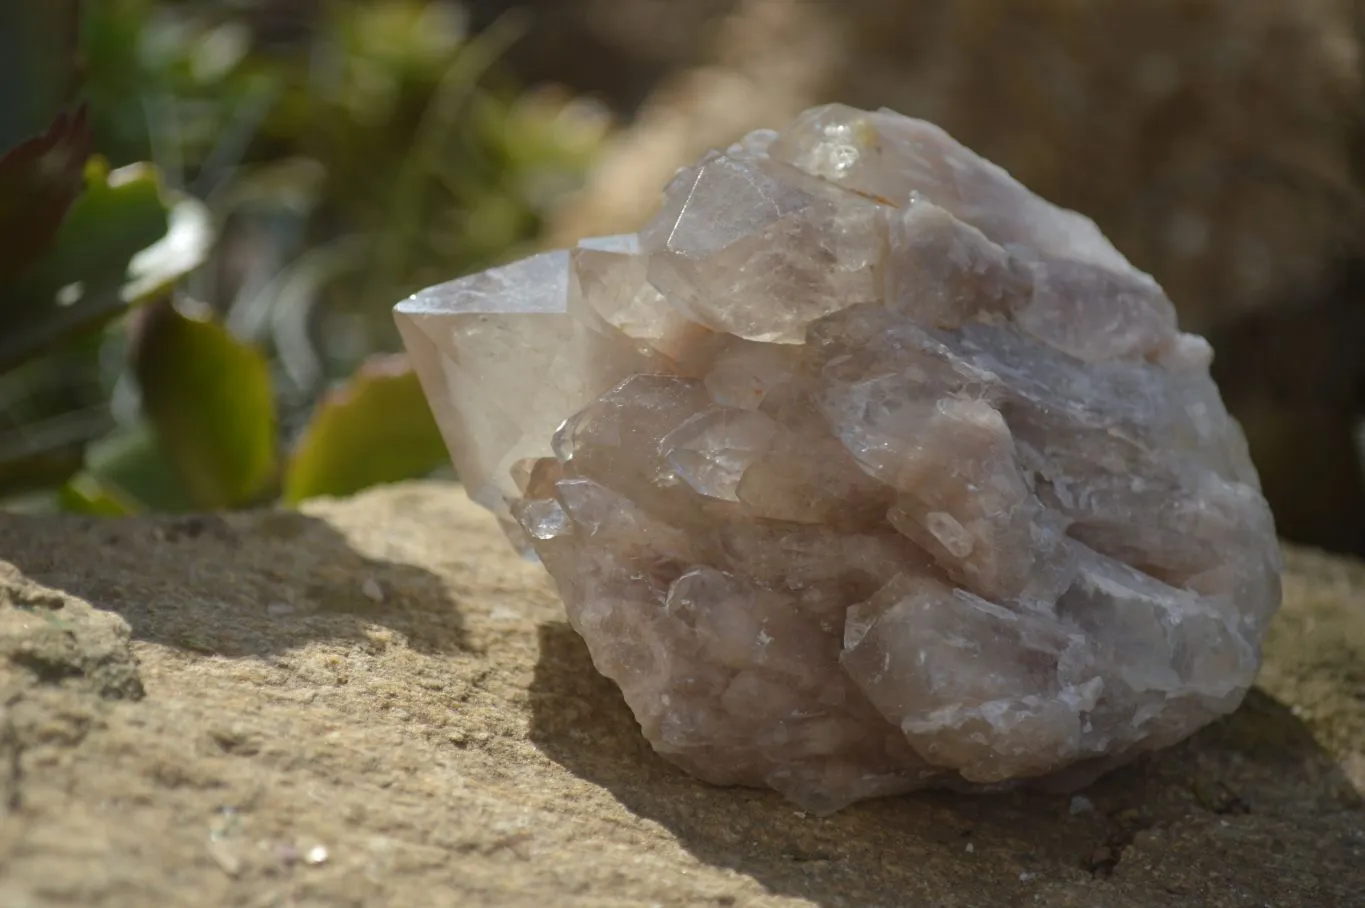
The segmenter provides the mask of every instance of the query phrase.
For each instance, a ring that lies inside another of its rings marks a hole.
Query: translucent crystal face
[[[1237,706],[1257,671],[1259,641],[1279,599],[1279,546],[1243,439],[1208,375],[1209,345],[1178,330],[1173,308],[1153,279],[1130,266],[1088,219],[1049,204],[927,122],[834,105],[809,111],[782,133],[761,132],[679,174],[666,191],[660,214],[637,235],[602,238],[428,289],[397,307],[397,321],[469,494],[500,515],[511,539],[547,566],[598,668],[618,683],[653,747],[682,768],[714,783],[771,786],[812,811],[928,786],[995,788],[1020,781],[1076,786],[1142,752],[1169,745]]]

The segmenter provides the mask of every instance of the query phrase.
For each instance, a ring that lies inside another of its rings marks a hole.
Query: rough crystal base
[[[835,105],[809,111],[782,133],[760,132],[680,173],[666,190],[660,214],[637,235],[602,238],[431,288],[397,306],[398,324],[470,496],[498,514],[513,541],[545,563],[599,670],[618,683],[654,749],[692,774],[720,785],[770,786],[812,812],[927,786],[992,789],[1023,781],[1074,787],[1142,752],[1170,745],[1237,706],[1256,673],[1260,638],[1279,601],[1280,550],[1243,438],[1208,375],[1209,345],[1178,331],[1174,309],[1153,279],[1132,267],[1087,218],[1049,204],[933,126],[886,111],[870,113]]]

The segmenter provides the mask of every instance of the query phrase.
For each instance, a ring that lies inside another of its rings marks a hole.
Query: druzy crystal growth
[[[1261,636],[1279,601],[1280,551],[1243,438],[1209,376],[1210,346],[1178,330],[1174,308],[1155,281],[1129,264],[1088,219],[1048,203],[932,125],[893,114],[830,106],[808,111],[782,133],[761,131],[677,174],[658,214],[639,234],[602,238],[431,288],[398,305],[397,321],[469,494],[499,515],[513,541],[548,567],[598,669],[617,682],[654,749],[711,783],[773,787],[813,812],[930,785],[983,790],[1023,781],[1067,789],[1137,755],[1175,742],[1237,706],[1256,673]]]

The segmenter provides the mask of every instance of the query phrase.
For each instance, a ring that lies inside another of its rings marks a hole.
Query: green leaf
[[[10,0],[0,5],[0,85],[6,88],[0,92],[0,282],[19,274],[50,249],[61,221],[82,187],[82,167],[90,152],[90,129],[85,108],[71,109],[81,80],[78,55],[80,0]]]
[[[96,409],[60,414],[4,432],[0,437],[0,497],[62,483],[80,468],[85,444],[109,427],[108,415],[102,410]]]
[[[425,476],[448,461],[448,453],[413,370],[404,356],[375,357],[362,366],[347,383],[324,397],[298,444],[287,471],[283,499],[293,505],[310,497],[348,495],[370,486]]]
[[[7,88],[0,96],[0,151],[7,150],[45,129],[72,99],[80,81],[78,52],[80,0],[7,0],[0,4],[0,84]]]
[[[7,329],[0,336],[0,373],[74,332],[96,327],[137,303],[156,297],[203,261],[213,238],[209,211],[197,200],[163,191],[154,167],[136,164],[110,172],[97,158],[85,166],[86,191],[75,201],[61,225],[51,252],[11,285],[0,287],[0,319]]]
[[[130,354],[141,393],[143,412],[154,430],[161,451],[195,506],[206,509],[242,506],[255,503],[271,492],[277,476],[277,428],[270,376],[266,360],[259,351],[236,340],[222,325],[186,314],[170,304],[159,303],[139,312],[140,319],[133,330]]]
[[[152,6],[160,0],[102,0],[84,3],[81,26],[81,49],[87,72],[82,94],[89,104],[95,147],[118,164],[153,158],[149,129],[157,120],[157,99],[176,97],[178,89],[150,59],[161,56],[156,51],[168,44],[166,36],[183,27],[178,20],[180,12]]]
[[[132,428],[114,432],[87,447],[83,470],[68,481],[61,490],[60,502],[64,510],[107,516],[148,512],[174,513],[193,510],[193,503],[179,483],[174,470],[162,451],[150,426],[143,423]]]
[[[13,495],[22,491],[59,485],[80,467],[85,445],[107,433],[114,425],[107,406],[107,396],[100,383],[98,358],[101,338],[97,335],[79,335],[48,356],[30,361],[0,377],[0,496]]]
[[[60,114],[46,131],[23,142],[0,157],[0,281],[10,280],[23,273],[52,250],[62,221],[84,186],[83,175],[91,140],[86,110],[82,108],[75,112]]]
[[[104,517],[130,516],[139,512],[136,506],[121,497],[89,473],[78,473],[61,487],[58,497],[58,505],[62,511]]]

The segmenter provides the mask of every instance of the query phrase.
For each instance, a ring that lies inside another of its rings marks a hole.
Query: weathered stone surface
[[[397,307],[397,319],[462,477],[520,545],[543,559],[602,672],[619,683],[651,743],[669,759],[713,783],[772,786],[814,812],[926,786],[1077,785],[1141,752],[1169,745],[1234,708],[1254,678],[1260,637],[1279,600],[1279,544],[1239,427],[1228,416],[1208,372],[1209,344],[1178,330],[1174,310],[1156,282],[1129,264],[1085,216],[1053,206],[928,122],[833,104],[808,111],[780,133],[762,130],[680,172],[665,191],[661,212],[639,233],[551,253],[427,289]]]
[[[595,673],[541,569],[516,558],[490,518],[455,485],[420,484],[375,491],[352,501],[312,503],[302,515],[262,512],[224,517],[99,521],[0,517],[0,634],[9,640],[54,608],[127,633],[147,696],[112,700],[76,676],[54,686],[0,659],[0,779],[0,903],[9,908],[244,905],[618,906],[887,908],[903,905],[1146,908],[1310,908],[1352,904],[1365,886],[1365,694],[1360,667],[1365,664],[1365,566],[1292,549],[1288,554],[1284,605],[1271,626],[1259,685],[1239,711],[1180,745],[1106,776],[1082,796],[921,794],[864,803],[826,819],[798,816],[777,794],[707,787],[652,754],[615,687]],[[78,647],[107,653],[105,642],[77,633]],[[318,844],[327,848],[324,863],[306,860]]]
[[[144,694],[136,663],[130,649],[128,628],[114,616],[92,609],[87,603],[56,593],[23,577],[9,565],[0,563],[0,608],[7,609],[9,617],[0,631],[0,698],[5,699],[34,684],[44,687],[78,687],[106,699],[139,699]]]

